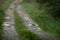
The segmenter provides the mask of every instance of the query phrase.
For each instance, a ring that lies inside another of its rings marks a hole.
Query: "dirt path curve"
[[[8,9],[7,8],[6,15],[4,24],[3,35],[2,40],[19,40],[18,35],[15,29],[14,19],[14,15],[13,15],[15,7],[14,4],[16,1],[12,3]]]
[[[38,27],[36,26],[33,20],[29,17],[27,13],[24,12],[21,5],[19,4],[17,4],[17,11],[19,15],[19,16],[23,18],[23,21],[27,28],[31,31],[37,34],[38,34],[39,37],[43,40],[60,40],[60,38],[50,35],[44,32]]]

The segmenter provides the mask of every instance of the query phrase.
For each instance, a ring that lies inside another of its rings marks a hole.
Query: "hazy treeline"
[[[56,19],[60,18],[60,0],[37,0],[38,3],[43,4],[48,3],[47,6],[47,7],[51,7],[50,8],[49,10],[53,17],[58,18]]]

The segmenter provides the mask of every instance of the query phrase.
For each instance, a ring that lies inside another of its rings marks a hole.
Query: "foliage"
[[[37,0],[38,3],[42,4],[46,4],[47,2],[47,5],[46,6],[49,11],[49,12],[55,19],[59,20],[60,18],[60,0]]]

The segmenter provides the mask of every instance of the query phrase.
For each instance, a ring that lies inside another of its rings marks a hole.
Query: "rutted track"
[[[14,17],[13,12],[14,14],[14,10],[15,8],[14,3],[17,1],[13,2],[7,10],[5,14],[6,14],[4,25],[3,35],[2,40],[19,40],[18,35],[15,29]]]

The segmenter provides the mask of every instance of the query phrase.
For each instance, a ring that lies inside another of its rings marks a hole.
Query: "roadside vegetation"
[[[16,11],[15,9],[14,14],[15,24],[16,28],[15,26],[17,32],[18,32],[20,38],[21,36],[23,40],[41,40],[40,37],[39,37],[34,33],[33,33],[27,29],[23,22],[22,18],[20,17]]]
[[[0,11],[0,38],[1,38],[3,30],[3,28],[2,23],[3,25],[5,15],[3,11],[1,9]]]
[[[5,13],[5,12],[10,4],[11,2],[12,4],[13,0],[0,0],[0,40],[1,40],[3,29],[3,25],[2,25],[4,21]]]
[[[14,0],[5,0],[4,4],[2,6],[2,10],[4,11],[8,10],[7,9],[13,1],[16,1]]]
[[[29,14],[29,15],[39,25],[40,28],[42,28],[44,32],[44,31],[50,34],[55,35],[55,36],[60,36],[60,21],[56,20],[57,17],[56,17],[56,15],[55,16],[56,18],[53,17],[52,15],[53,15],[52,13],[54,13],[54,9],[52,9],[53,8],[52,6],[47,6],[48,5],[48,3],[44,3],[44,4],[42,4],[43,2],[42,3],[37,3],[37,2],[25,2],[23,0],[22,6],[24,11],[27,12],[27,14]],[[56,10],[58,10],[57,8]],[[58,13],[59,11],[57,11]],[[53,10],[51,11],[51,10]],[[41,0],[42,1],[42,0]],[[38,1],[39,2],[39,1]],[[56,14],[57,14],[57,13]]]

